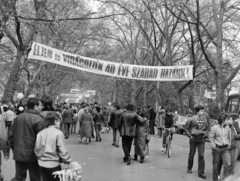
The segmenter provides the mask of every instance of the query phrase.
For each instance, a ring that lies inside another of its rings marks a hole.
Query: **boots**
[[[141,165],[144,161],[144,157],[141,157],[140,160]]]
[[[134,156],[133,160],[136,161],[137,161],[137,157],[138,157],[135,153]]]

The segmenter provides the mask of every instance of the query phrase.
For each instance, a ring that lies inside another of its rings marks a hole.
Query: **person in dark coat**
[[[16,172],[15,177],[11,180],[14,181],[25,180],[27,176],[27,170],[29,171],[30,181],[40,181],[40,175],[38,163],[35,155],[34,150],[37,135],[45,126],[44,119],[40,116],[40,112],[42,108],[42,104],[39,99],[35,98],[29,98],[26,111],[18,116],[14,121],[13,126],[13,130],[9,136],[10,144],[13,151],[13,159],[15,160],[15,164]]]
[[[150,134],[153,135],[155,134],[154,125],[155,125],[156,113],[151,106],[148,106],[149,112],[149,122]]]
[[[65,133],[65,139],[68,139],[69,137],[70,129],[73,119],[73,117],[74,115],[72,111],[69,107],[69,106],[64,107],[66,108],[63,113],[63,117],[62,115],[64,125]]]
[[[102,113],[101,112],[100,113],[101,109],[98,105],[96,108],[96,111],[93,116],[93,118],[96,134],[96,140],[97,142],[102,140],[100,133],[100,132],[102,128],[102,124],[104,121],[104,117]]]
[[[141,122],[138,122],[136,125],[136,136],[134,140],[135,150],[134,158],[133,160],[137,161],[137,157],[140,156],[140,163],[143,163],[144,161],[145,156],[148,156],[149,154],[149,150],[148,143],[150,139],[149,130],[149,120]],[[144,120],[144,117],[146,120],[146,115],[142,112],[140,112],[139,115],[141,116],[138,118]]]
[[[121,134],[122,140],[122,147],[125,155],[123,159],[124,162],[127,162],[127,166],[131,164],[131,157],[130,155],[133,138],[136,136],[136,123],[140,122],[141,123],[143,124],[148,120],[144,119],[139,119],[139,117],[135,111],[134,113],[134,107],[131,103],[127,106],[127,110],[124,114],[123,112],[123,117],[121,123],[120,136]]]
[[[120,110],[120,106],[118,105],[114,106],[116,107],[116,110],[112,112],[110,117],[110,121],[109,125],[111,126],[113,133],[113,141],[112,145],[118,147],[119,147],[119,133],[120,125],[122,118],[122,114],[124,113]]]

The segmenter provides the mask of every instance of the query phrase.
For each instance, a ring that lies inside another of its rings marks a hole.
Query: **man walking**
[[[113,141],[112,145],[118,147],[119,147],[119,131],[120,125],[122,118],[122,111],[120,110],[120,106],[118,105],[115,106],[116,110],[117,111],[112,112],[110,117],[110,121],[109,125],[112,127],[113,135]]]
[[[210,120],[208,114],[204,112],[204,107],[200,105],[195,108],[196,114],[196,115],[192,117],[186,122],[185,127],[185,131],[186,135],[190,138],[190,149],[188,161],[188,171],[187,171],[190,175],[192,172],[192,170],[194,158],[196,152],[196,148],[198,148],[198,176],[203,179],[206,179],[206,175],[204,174],[205,166],[204,154],[205,146],[205,137],[207,136],[210,129]]]
[[[223,180],[228,176],[232,174],[231,160],[230,151],[229,153],[230,139],[231,141],[230,134],[231,134],[230,130],[226,125],[225,127],[224,123],[228,115],[222,114],[217,118],[218,124],[213,126],[209,134],[209,137],[210,145],[212,149],[213,161],[213,181],[217,181],[218,179],[218,175],[220,164],[221,159],[223,163]]]
[[[26,180],[27,175],[26,171],[29,170],[30,181],[41,181],[40,176],[38,163],[35,155],[34,150],[37,135],[45,126],[44,119],[40,116],[40,112],[42,108],[42,105],[39,99],[35,98],[30,98],[27,103],[27,110],[21,114],[14,120],[12,133],[10,135],[10,140],[11,146],[13,150],[13,158],[15,161],[16,172],[15,177],[11,181],[22,181]]]
[[[127,112],[124,113],[123,116],[121,123],[121,127],[120,134],[122,137],[122,146],[124,153],[125,157],[123,159],[124,162],[127,162],[127,166],[131,164],[131,157],[130,155],[133,138],[136,136],[136,123],[139,122],[144,124],[147,120],[138,116],[136,112],[132,111],[134,110],[134,106],[132,104],[128,104],[127,107]]]

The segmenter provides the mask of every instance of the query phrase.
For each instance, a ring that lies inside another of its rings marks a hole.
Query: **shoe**
[[[218,180],[222,179],[221,178],[219,174],[218,176]]]
[[[79,143],[82,143],[80,140]]]
[[[165,152],[165,148],[164,147],[160,150],[163,152]]]
[[[99,142],[101,142],[102,138],[100,138]]]
[[[206,179],[207,177],[207,176],[203,174],[199,174],[198,176],[203,179]]]
[[[143,164],[144,160],[144,158],[141,158],[140,161],[141,164]]]
[[[136,161],[137,161],[137,155],[134,155],[134,156],[133,160]]]
[[[127,165],[130,165],[131,163],[131,158],[130,155],[127,161]]]
[[[127,162],[127,158],[125,157],[123,157],[123,162]]]
[[[192,174],[192,170],[190,168],[189,170],[188,168],[187,173]]]
[[[114,146],[117,148],[120,146],[118,145]]]
[[[112,146],[115,146],[115,143],[112,143]]]

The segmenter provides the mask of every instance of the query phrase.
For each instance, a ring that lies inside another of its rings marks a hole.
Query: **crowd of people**
[[[26,180],[28,170],[31,181],[42,181],[59,180],[59,178],[54,178],[52,173],[62,169],[60,164],[64,162],[66,168],[72,160],[64,144],[64,139],[68,139],[71,134],[77,133],[79,137],[79,143],[90,144],[94,138],[97,143],[102,141],[101,133],[106,132],[112,132],[112,145],[118,149],[121,136],[122,146],[124,155],[123,160],[129,166],[132,161],[140,159],[140,164],[144,163],[144,159],[149,153],[149,149],[148,145],[151,135],[155,135],[154,126],[158,129],[157,137],[162,138],[162,151],[165,151],[166,138],[170,133],[165,131],[165,129],[174,128],[179,115],[161,105],[156,112],[151,106],[145,106],[136,110],[131,103],[122,109],[118,104],[103,106],[97,103],[89,104],[85,103],[79,104],[70,104],[66,103],[59,105],[53,105],[53,100],[48,96],[44,96],[41,100],[33,97],[28,99],[27,105],[23,105],[20,100],[17,105],[2,103],[0,111],[0,150],[3,151],[6,161],[9,157],[10,147],[13,152],[13,158],[15,161],[15,176],[11,181]],[[197,106],[195,109],[195,115],[189,118],[185,125],[185,132],[189,139],[190,148],[187,169],[187,173],[192,174],[193,163],[196,150],[198,148],[198,176],[203,179],[206,179],[204,154],[205,148],[205,139],[209,138],[213,159],[213,181],[218,180],[223,166],[223,179],[234,174],[235,165],[240,152],[240,119],[234,120],[232,117],[222,113],[217,120],[219,123],[211,127],[210,119],[203,106]],[[132,147],[134,144],[134,156],[130,155]],[[3,134],[5,128],[6,133],[5,140]],[[171,139],[173,139],[173,133],[171,133]]]

